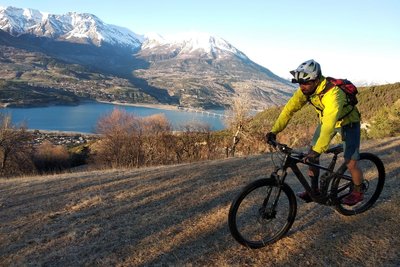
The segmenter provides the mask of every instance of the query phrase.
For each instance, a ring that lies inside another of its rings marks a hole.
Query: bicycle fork
[[[268,220],[273,219],[276,217],[276,213],[277,213],[276,209],[281,192],[281,188],[280,184],[283,182],[279,179],[279,176],[276,171],[271,174],[271,177],[275,182],[277,186],[269,186],[266,193],[266,197],[264,199],[262,206],[259,210],[260,215],[262,219],[266,219]],[[270,205],[267,204],[270,203]]]

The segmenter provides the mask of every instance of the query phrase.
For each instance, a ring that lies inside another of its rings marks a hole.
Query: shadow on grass
[[[398,241],[390,239],[390,228],[394,230],[393,217],[383,207],[392,200],[393,189],[387,184],[381,197],[386,201],[380,201],[364,214],[347,217],[339,215],[329,207],[298,203],[298,216],[288,236],[264,249],[250,251],[237,244],[230,235],[227,224],[227,215],[231,201],[247,183],[271,170],[269,162],[260,156],[247,159],[243,158],[129,171],[94,172],[89,174],[74,174],[63,179],[39,180],[21,185],[4,183],[1,198],[3,204],[0,208],[0,265],[67,265],[71,266],[84,265],[109,266],[117,265],[140,266],[197,264],[203,265],[264,263],[266,259],[278,261],[281,266],[307,262],[326,265],[365,263],[398,263],[398,254],[394,254],[392,247],[398,245]],[[385,239],[380,242],[370,242],[360,245],[362,252],[355,252],[353,257],[347,254],[356,245],[357,235],[365,235],[368,240],[379,239],[379,233]],[[387,172],[388,183],[394,183],[398,174],[396,169]],[[390,251],[385,259],[374,260],[375,251]],[[324,255],[330,245],[335,252]],[[367,249],[366,245],[372,246],[374,253]],[[292,181],[295,190],[301,188]],[[289,253],[291,258],[283,259]],[[387,158],[389,163],[396,160]],[[380,148],[378,144],[372,150]],[[310,249],[303,249],[304,244]]]

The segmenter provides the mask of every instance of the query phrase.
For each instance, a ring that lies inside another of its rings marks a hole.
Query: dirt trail
[[[181,165],[130,170],[114,170],[77,173],[40,177],[31,177],[0,180],[0,266],[83,266],[152,266],[156,265],[231,266],[302,266],[306,265],[321,266],[400,266],[400,241],[398,237],[400,217],[400,137],[381,140],[362,143],[363,150],[378,154],[386,164],[387,180],[382,196],[372,209],[360,215],[349,217],[341,216],[330,207],[320,206],[313,203],[305,204],[298,200],[298,214],[295,222],[287,237],[263,249],[251,250],[236,243],[230,235],[227,225],[227,214],[231,201],[245,184],[267,174],[271,169],[270,158],[264,155],[203,162]],[[299,184],[292,182],[295,190],[300,189]]]

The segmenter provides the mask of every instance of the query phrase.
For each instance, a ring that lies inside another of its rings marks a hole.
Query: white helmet
[[[305,82],[317,79],[318,78],[322,75],[320,64],[315,61],[311,59],[311,60],[306,61],[299,65],[297,69],[289,72],[295,77],[292,79],[292,83],[298,83]]]

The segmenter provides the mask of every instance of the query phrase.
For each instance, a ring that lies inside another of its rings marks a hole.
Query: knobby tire
[[[347,206],[340,201],[351,192],[353,185],[351,179],[347,179],[342,177],[338,177],[333,181],[332,188],[336,195],[337,200],[336,209],[339,213],[347,216],[354,215],[364,212],[373,206],[373,205],[377,200],[382,192],[385,180],[385,171],[383,163],[376,155],[369,153],[361,153],[358,164],[363,173],[364,179],[363,185],[365,189],[363,201],[353,206]],[[344,173],[350,176],[349,172],[345,169]]]
[[[277,241],[286,234],[292,225],[295,219],[297,209],[297,205],[295,195],[292,190],[287,184],[283,184],[280,189],[274,179],[261,179],[253,182],[246,186],[240,194],[234,200],[231,205],[228,217],[229,228],[232,235],[240,244],[253,249],[260,248]],[[273,201],[277,198],[277,194],[279,194],[276,210],[271,208]],[[265,212],[266,210],[271,211],[269,215]],[[268,199],[268,192],[271,192],[271,194]]]

